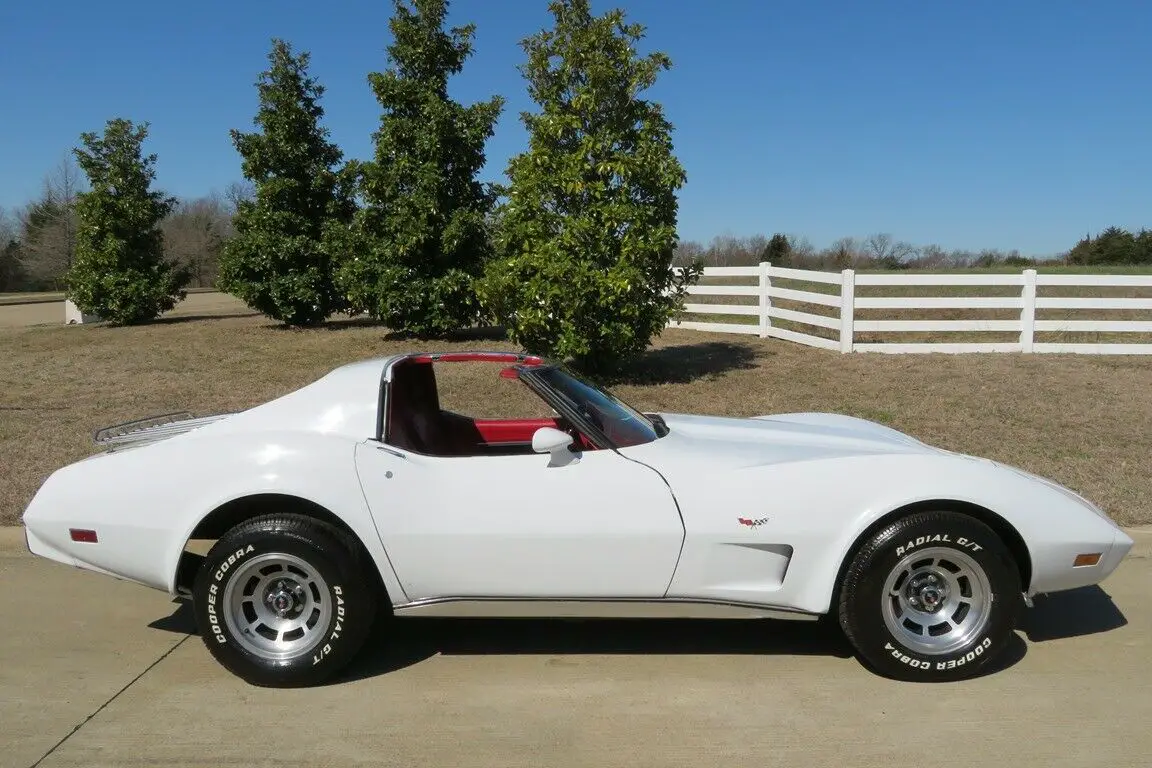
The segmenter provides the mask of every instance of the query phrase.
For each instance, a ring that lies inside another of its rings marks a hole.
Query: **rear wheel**
[[[989,527],[968,516],[952,512],[917,513],[893,522],[869,538],[854,556],[841,587],[839,610],[840,624],[862,658],[883,675],[905,680],[946,681],[970,677],[990,667],[1009,645],[1021,601],[1021,587],[1018,569],[1006,547]]]
[[[364,643],[376,614],[376,600],[358,544],[343,532],[323,522],[305,516],[286,514],[257,517],[232,529],[214,544],[198,574],[193,596],[196,617],[205,644],[220,664],[250,683],[261,686],[284,687],[316,684],[332,676],[348,663]]]

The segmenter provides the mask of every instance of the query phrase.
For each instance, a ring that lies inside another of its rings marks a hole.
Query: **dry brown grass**
[[[33,303],[60,301],[64,301],[64,294],[61,292],[22,292],[0,293],[0,306]]]
[[[1078,356],[970,355],[843,355],[772,340],[668,330],[629,378],[613,387],[620,395],[645,409],[745,416],[799,410],[832,410],[876,420],[946,448],[988,456],[1048,476],[1088,495],[1124,524],[1152,522],[1152,359]],[[90,434],[96,428],[132,418],[182,409],[200,414],[245,408],[297,388],[344,362],[414,348],[513,348],[506,342],[481,340],[427,344],[387,341],[383,329],[349,320],[311,331],[277,330],[261,317],[236,316],[236,305],[221,305],[222,318],[178,318],[139,328],[69,327],[0,328],[0,522],[15,522],[37,487],[51,471],[92,451]],[[497,415],[505,407],[519,411],[510,381],[464,375],[445,382],[444,398],[457,406],[472,402],[478,414]]]

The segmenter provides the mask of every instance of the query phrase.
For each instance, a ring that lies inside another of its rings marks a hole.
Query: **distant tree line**
[[[1152,231],[1143,228],[1136,234],[1117,227],[1109,227],[1095,237],[1087,236],[1078,242],[1064,257],[1066,262],[1070,264],[1097,265],[1152,264]]]
[[[1068,251],[1043,260],[1021,255],[1018,250],[982,249],[946,249],[936,244],[913,245],[884,232],[863,238],[844,237],[819,250],[807,238],[793,234],[718,236],[706,244],[695,241],[680,241],[675,249],[674,266],[688,265],[697,260],[708,266],[743,266],[768,261],[776,265],[810,269],[954,269],[1002,266],[1024,268],[1041,264],[1096,265],[1152,265],[1152,230],[1142,229],[1135,233],[1111,226],[1094,236],[1087,235]],[[42,195],[15,211],[0,210],[0,292],[64,290],[64,278],[75,255],[76,231],[75,200],[85,181],[74,161],[64,160],[44,179]],[[233,219],[241,202],[254,199],[254,187],[246,179],[199,198],[178,200],[162,222],[164,252],[170,260],[190,271],[190,287],[216,287],[221,254],[235,232]]]
[[[1152,231],[1143,229],[1137,234],[1111,226],[1095,237],[1087,236],[1069,251],[1046,258],[1024,256],[1017,250],[984,249],[977,251],[965,249],[946,249],[937,244],[917,245],[896,239],[889,233],[877,233],[864,238],[841,237],[824,249],[817,249],[806,237],[780,233],[768,236],[762,234],[740,237],[728,235],[715,237],[706,245],[693,241],[681,241],[676,248],[674,265],[680,266],[698,261],[707,266],[750,266],[766,260],[776,266],[819,270],[870,269],[906,270],[913,269],[952,269],[1031,266],[1060,264],[1079,265],[1152,265]]]
[[[65,289],[67,275],[75,258],[78,226],[76,204],[79,193],[88,189],[88,183],[76,162],[70,157],[64,159],[44,179],[40,196],[15,210],[9,211],[0,208],[0,292],[61,291]],[[251,195],[250,185],[237,181],[222,191],[214,191],[203,197],[176,200],[161,222],[164,252],[167,259],[189,270],[191,287],[213,287],[216,281],[219,255],[234,231],[232,221],[238,201]]]

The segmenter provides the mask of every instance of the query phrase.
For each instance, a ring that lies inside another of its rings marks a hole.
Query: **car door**
[[[409,600],[450,597],[659,598],[666,594],[683,544],[684,530],[675,500],[660,474],[611,450],[585,451],[560,466],[545,454],[450,457],[428,456],[369,441],[357,446],[356,461],[361,484],[385,548]]]

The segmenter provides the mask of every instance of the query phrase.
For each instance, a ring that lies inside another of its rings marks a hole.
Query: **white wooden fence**
[[[1105,275],[1039,274],[1031,268],[1019,274],[925,274],[830,272],[773,267],[766,261],[754,267],[706,267],[703,278],[752,278],[745,284],[701,284],[687,288],[690,295],[756,297],[756,303],[730,304],[685,303],[685,313],[756,318],[754,322],[707,322],[673,320],[668,327],[772,337],[842,352],[928,353],[1003,352],[1113,354],[1152,354],[1152,343],[1118,341],[1085,343],[1036,341],[1036,333],[1065,333],[1152,334],[1152,298],[1038,296],[1038,290],[1049,286],[1066,288],[1147,288],[1152,297],[1152,275]],[[856,335],[869,332],[901,333],[914,332],[1006,332],[1016,335],[1016,340],[995,342],[859,342]],[[856,288],[885,287],[1018,286],[1018,295],[976,296],[857,296]],[[859,310],[1016,310],[1019,314],[1011,319],[862,319],[855,316]],[[1147,310],[1147,319],[1037,319],[1037,310]],[[835,313],[823,314],[774,306],[773,299],[831,308]],[[776,283],[798,281],[835,286],[829,293],[782,287]],[[830,334],[816,335],[778,326],[773,319],[830,330]]]

